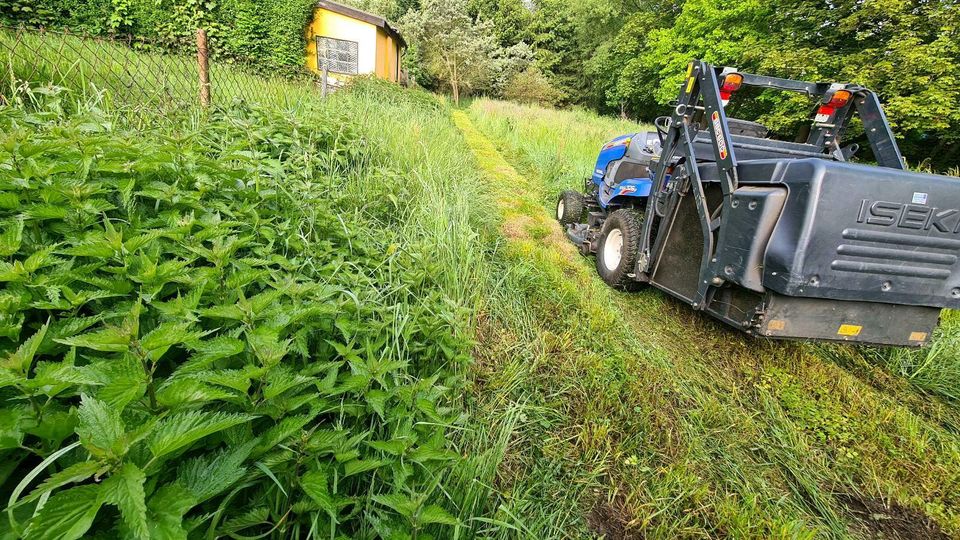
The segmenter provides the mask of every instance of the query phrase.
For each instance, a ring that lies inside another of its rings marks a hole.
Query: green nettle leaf
[[[32,364],[38,349],[43,341],[47,331],[48,325],[44,325],[32,336],[21,344],[19,348],[0,363],[0,367],[14,371],[25,375],[29,370]]]
[[[25,433],[24,424],[35,416],[26,408],[17,406],[19,407],[0,408],[0,450],[19,448],[23,440]]]
[[[249,390],[251,385],[251,379],[258,379],[263,376],[264,368],[258,368],[254,366],[248,366],[241,370],[215,370],[200,372],[194,375],[198,379],[206,383],[229,388],[246,395]]]
[[[131,334],[124,328],[111,326],[100,330],[69,338],[55,339],[56,342],[65,345],[91,349],[103,352],[121,352],[125,351],[130,347],[131,341]]]
[[[284,418],[260,437],[260,443],[254,452],[254,455],[259,455],[270,450],[275,446],[282,443],[291,437],[302,433],[305,425],[314,420],[314,415],[299,415],[295,416],[288,416]]]
[[[379,504],[386,506],[403,516],[408,518],[412,518],[417,510],[420,506],[420,502],[404,494],[383,494],[373,496],[372,499]]]
[[[267,384],[264,389],[263,394],[265,399],[271,399],[291,389],[304,386],[314,382],[315,378],[299,375],[283,367],[279,367],[272,370],[267,377]]]
[[[121,455],[126,451],[118,446],[125,434],[125,427],[118,410],[97,399],[82,394],[78,415],[79,423],[76,430],[82,444],[91,454],[101,457]]]
[[[410,440],[398,439],[386,441],[370,441],[366,443],[370,447],[392,455],[398,456],[403,454],[412,443]]]
[[[106,503],[117,506],[119,510],[124,523],[134,538],[145,538],[149,536],[148,528],[144,486],[146,478],[145,473],[132,463],[125,463],[102,483],[101,489],[102,497]]]
[[[183,524],[183,517],[197,502],[188,490],[178,485],[174,484],[162,487],[151,497],[148,503],[148,515],[149,539],[154,540],[186,540],[187,532]]]
[[[430,461],[452,461],[458,459],[458,453],[449,450],[432,446],[423,446],[412,450],[408,454],[408,458],[415,462],[422,463]]]
[[[191,332],[192,323],[188,322],[184,323],[169,322],[165,322],[141,338],[140,343],[142,349],[155,359],[161,357],[171,346],[179,344],[194,341],[202,337],[204,333],[196,331]]]
[[[20,505],[34,501],[44,494],[71,483],[80,482],[89,478],[101,471],[103,465],[96,461],[84,461],[72,465],[64,469],[53,474],[49,477],[26,497],[17,502]]]
[[[11,225],[9,222],[0,234],[0,256],[6,257],[15,254],[21,247],[24,222],[22,219],[17,219]]]
[[[50,447],[58,447],[66,439],[74,435],[77,422],[76,409],[70,410],[48,410],[43,414],[41,422],[31,422],[31,426],[24,430],[27,434],[32,435],[42,440]]]
[[[230,319],[229,320],[243,321],[248,314],[235,304],[230,304],[228,305],[223,305],[202,309],[198,312],[202,315],[209,318]]]
[[[57,245],[52,245],[40,249],[34,252],[23,261],[23,267],[28,273],[32,273],[43,268],[54,265],[60,260],[52,255],[58,247]]]
[[[73,540],[83,537],[93,523],[97,513],[104,502],[101,492],[101,486],[94,484],[80,486],[56,493],[52,496],[30,522],[25,537],[40,540]]]
[[[162,407],[173,409],[181,407],[200,404],[220,400],[226,400],[236,395],[235,393],[224,391],[195,378],[180,378],[166,381],[157,392],[157,403]]]
[[[41,362],[36,365],[34,378],[30,380],[33,387],[50,387],[58,385],[68,387],[77,385],[96,386],[102,386],[108,382],[106,378],[102,377],[94,370],[86,366],[78,367],[74,365],[72,361],[65,360],[59,363],[47,362]],[[44,393],[51,395],[45,389]]]
[[[233,537],[240,537],[237,535],[230,535],[230,533],[236,533],[248,528],[268,524],[271,513],[269,507],[259,506],[239,514],[226,522],[217,532],[228,534]]]
[[[193,356],[179,368],[178,373],[198,372],[204,370],[216,361],[241,354],[246,348],[246,343],[242,340],[228,336],[219,336],[215,338],[203,341],[197,341],[187,344],[194,352]]]
[[[242,478],[248,469],[243,465],[257,441],[254,439],[240,446],[192,459],[181,465],[178,469],[177,476],[178,480],[193,496],[198,504],[226,490]]]
[[[388,392],[383,390],[371,389],[366,392],[365,396],[367,403],[381,418],[385,418],[385,406],[387,401],[392,395]]]
[[[439,524],[453,526],[459,525],[460,521],[443,508],[437,505],[429,505],[421,510],[417,517],[420,524]]]
[[[173,415],[162,421],[149,439],[148,446],[154,457],[158,458],[174,452],[195,442],[209,435],[256,418],[250,415],[230,413],[218,413],[198,411],[191,411]]]
[[[59,253],[76,257],[107,258],[113,257],[116,253],[115,249],[108,240],[102,238],[100,239],[89,239],[67,248],[61,249]]]
[[[300,479],[301,487],[306,494],[323,509],[333,516],[338,510],[330,494],[328,482],[328,477],[327,472],[320,470],[307,473]]]
[[[344,477],[348,477],[351,476],[379,468],[389,463],[390,462],[379,460],[364,460],[356,459],[346,463],[344,466]]]
[[[251,332],[247,332],[247,339],[252,351],[263,366],[274,366],[280,363],[283,358],[286,354],[290,344],[290,340],[282,341],[279,340],[279,330],[269,327],[259,327]]]

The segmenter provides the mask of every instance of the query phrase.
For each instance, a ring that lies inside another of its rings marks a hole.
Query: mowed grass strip
[[[595,277],[592,261],[578,257],[548,213],[556,192],[580,182],[564,164],[588,164],[603,138],[624,124],[599,119],[589,128],[584,113],[569,114],[483,100],[455,118],[503,203],[503,229],[515,264],[525,269],[516,277],[536,320],[524,340],[544,343],[530,361],[499,356],[496,365],[478,364],[491,409],[518,402],[541,402],[550,421],[514,446],[514,483],[522,486],[570,483],[573,492],[564,495],[593,532],[615,537],[635,534],[656,537],[848,537],[900,531],[887,526],[914,526],[935,538],[960,535],[957,493],[960,464],[954,408],[920,396],[904,382],[864,367],[853,350],[753,340],[699,315],[654,290],[632,295],[611,292]],[[557,473],[544,475],[542,459],[559,455]],[[526,175],[511,167],[485,135],[491,136]],[[888,512],[861,512],[862,507],[881,508]],[[496,338],[484,343],[495,348]]]

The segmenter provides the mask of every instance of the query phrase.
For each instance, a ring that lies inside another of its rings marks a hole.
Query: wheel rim
[[[557,218],[561,221],[564,217],[565,205],[563,200],[558,201],[557,212]]]
[[[612,229],[608,234],[604,242],[603,253],[603,263],[607,270],[614,271],[619,267],[622,259],[623,239],[623,235],[621,229]]]

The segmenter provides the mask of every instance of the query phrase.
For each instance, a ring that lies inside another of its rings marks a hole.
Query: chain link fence
[[[131,36],[119,37],[84,36],[65,30],[56,30],[0,26],[0,60],[3,64],[0,74],[0,101],[10,103],[22,89],[53,85],[69,88],[86,96],[95,93],[116,109],[149,114],[200,106],[226,105],[238,100],[249,103],[288,102],[300,92],[321,92],[315,82],[306,78],[297,80],[265,76],[243,66],[219,60],[207,46],[205,32],[198,30],[196,46],[188,45],[170,46]]]

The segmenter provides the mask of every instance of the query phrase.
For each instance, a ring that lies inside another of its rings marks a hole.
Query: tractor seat
[[[739,135],[760,138],[766,138],[769,132],[769,128],[759,123],[740,119],[728,118],[727,121],[729,130],[731,135]]]
[[[644,178],[650,178],[650,166],[653,160],[657,158],[661,151],[661,144],[659,138],[655,132],[640,132],[635,134],[622,159],[612,165],[604,179],[605,183],[611,187],[627,179]]]

